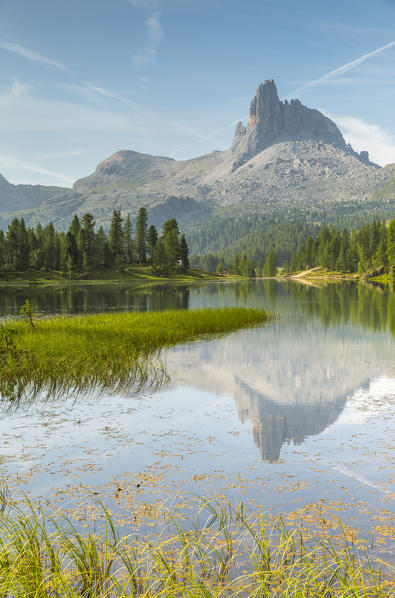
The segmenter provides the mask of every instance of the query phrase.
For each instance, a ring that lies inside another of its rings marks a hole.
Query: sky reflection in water
[[[169,388],[148,396],[74,397],[61,401],[25,406],[1,419],[1,468],[12,493],[22,490],[53,505],[69,508],[72,516],[88,516],[98,498],[110,506],[126,526],[130,525],[130,514],[142,504],[169,504],[175,496],[218,495],[256,505],[268,511],[288,513],[298,509],[307,518],[308,505],[320,505],[367,533],[379,525],[391,525],[394,492],[395,370],[395,293],[351,284],[332,285],[325,288],[257,281],[242,283],[155,287],[138,290],[131,288],[37,290],[30,296],[35,309],[42,312],[88,312],[105,310],[187,308],[230,305],[266,308],[280,316],[262,328],[240,331],[219,339],[182,345],[166,352],[166,361],[171,380]],[[27,294],[12,291],[1,294],[1,313],[16,312]],[[386,555],[393,550],[390,540],[385,547]]]

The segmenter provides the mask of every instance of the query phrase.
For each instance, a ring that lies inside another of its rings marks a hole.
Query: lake
[[[126,391],[114,396],[79,395],[25,405],[2,400],[0,474],[5,491],[15,500],[28,496],[34,503],[68,515],[81,525],[88,523],[99,526],[103,515],[100,501],[108,506],[121,529],[160,530],[167,510],[178,513],[187,522],[197,497],[212,497],[246,505],[246,509],[274,516],[281,513],[289,524],[302,521],[337,535],[340,518],[380,554],[395,561],[394,515],[395,379],[395,292],[356,283],[335,283],[320,287],[299,282],[253,281],[176,285],[67,286],[0,290],[0,316],[16,315],[28,296],[38,315],[136,310],[140,311],[228,306],[263,307],[273,314],[272,320],[263,327],[239,331],[219,338],[185,344],[163,352],[170,380],[166,388],[136,395]]]

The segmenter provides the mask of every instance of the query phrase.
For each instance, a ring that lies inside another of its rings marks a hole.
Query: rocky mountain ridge
[[[10,185],[4,178],[0,178],[0,216],[4,227],[16,212],[30,223],[53,221],[58,228],[67,227],[73,213],[93,212],[98,224],[108,225],[114,207],[135,217],[140,206],[146,206],[153,215],[153,222],[159,226],[167,217],[175,216],[187,227],[197,219],[202,221],[218,210],[242,210],[248,204],[249,210],[261,214],[285,214],[294,208],[307,212],[313,204],[328,209],[332,206],[352,203],[359,210],[370,209],[365,200],[374,196],[379,203],[381,188],[390,189],[395,173],[393,169],[380,167],[370,162],[367,152],[356,153],[346,141],[335,123],[318,111],[306,107],[298,100],[280,101],[274,81],[269,79],[259,86],[250,106],[248,124],[238,123],[231,148],[225,151],[218,151],[190,160],[178,160],[126,150],[117,153],[100,163],[94,173],[75,182],[73,189],[22,185]]]
[[[353,155],[363,163],[369,164],[368,152],[364,151],[358,154],[345,141],[340,131],[334,122],[317,110],[307,108],[298,100],[280,102],[274,81],[270,79],[259,85],[256,94],[251,103],[249,111],[249,123],[244,127],[241,121],[237,124],[232,145],[232,152],[235,158],[232,170],[236,169],[262,151],[275,144],[282,142],[307,140],[316,141],[321,141],[339,148]]]

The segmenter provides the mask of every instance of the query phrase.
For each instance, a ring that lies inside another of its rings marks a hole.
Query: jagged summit
[[[202,238],[192,250],[201,253],[207,249],[202,223],[213,214],[213,226],[218,228],[218,244],[223,239],[221,219],[217,221],[216,209],[225,210],[230,214],[264,214],[277,219],[290,217],[295,208],[320,221],[320,210],[331,210],[337,218],[339,204],[364,210],[367,197],[389,197],[394,173],[392,167],[382,168],[369,162],[367,152],[356,153],[345,140],[334,122],[318,111],[305,107],[299,100],[280,101],[274,80],[267,80],[259,86],[250,106],[248,125],[237,124],[232,148],[191,159],[179,160],[127,150],[119,151],[101,162],[92,174],[75,182],[73,189],[9,184],[0,174],[0,224],[6,225],[15,214],[19,217],[22,210],[27,223],[54,221],[56,227],[68,227],[74,213],[83,214],[91,211],[98,225],[108,226],[114,207],[135,217],[141,206],[148,207],[152,223],[159,227],[167,219],[174,217],[186,227],[202,227]],[[239,233],[235,230],[226,237],[234,241]],[[390,205],[386,203],[385,212],[390,211]]]
[[[350,145],[346,143],[340,131],[334,122],[317,110],[308,108],[297,99],[283,102],[279,100],[276,86],[273,79],[269,79],[259,86],[250,106],[248,123],[245,127],[240,121],[237,125],[232,145],[232,151],[234,158],[232,170],[236,170],[240,166],[273,144],[286,141],[299,141],[304,140],[323,141],[353,154],[364,163],[369,163],[368,152],[355,153]]]

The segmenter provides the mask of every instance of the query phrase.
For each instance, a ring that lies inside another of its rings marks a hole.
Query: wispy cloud
[[[160,43],[164,34],[159,15],[159,11],[156,11],[147,19],[146,24],[148,28],[149,35],[152,45],[158,46]]]
[[[68,72],[69,70],[65,65],[53,59],[49,58],[34,51],[21,45],[3,40],[4,41],[0,41],[0,48],[9,52],[11,52],[31,61],[36,62],[50,66],[55,68],[64,72]]]
[[[156,0],[129,0],[130,4],[136,8],[143,9],[148,15],[145,22],[148,40],[146,47],[140,52],[136,53],[133,57],[133,64],[136,69],[143,69],[152,65],[154,62],[157,55],[160,44],[163,38],[164,32],[160,18],[160,14]]]
[[[61,173],[50,170],[29,162],[22,161],[18,159],[15,159],[9,156],[0,155],[0,167],[9,169],[16,171],[30,172],[48,177],[52,182],[52,184],[64,185],[71,186],[74,181],[69,177]]]
[[[133,101],[119,93],[92,82],[71,83],[67,83],[61,82],[56,84],[56,87],[86,99],[88,98],[92,100],[95,96],[96,99],[101,99],[105,98],[117,101],[130,106],[134,105]]]
[[[60,158],[71,157],[76,157],[82,155],[87,152],[81,149],[76,149],[74,150],[68,150],[57,152],[48,153],[42,154],[37,155],[36,158],[37,159],[41,161],[44,160],[55,160]]]
[[[328,115],[339,125],[347,142],[350,142],[353,147],[356,151],[369,150],[370,160],[382,166],[391,163],[395,163],[395,138],[392,137],[378,125],[370,123],[358,118],[347,116],[336,116]]]
[[[114,99],[118,101],[127,105],[134,105],[133,101],[115,92],[104,87],[89,83],[87,86],[89,90],[99,95],[110,99]]]
[[[86,97],[87,94],[96,94],[105,98],[114,99],[127,106],[133,109],[134,113],[142,119],[147,119],[158,124],[159,126],[171,128],[196,139],[200,142],[215,141],[217,134],[230,127],[228,126],[209,134],[206,134],[185,123],[164,118],[155,112],[144,107],[137,102],[109,89],[90,83],[77,85],[73,84],[60,84],[61,87],[69,91]],[[186,148],[196,145],[196,141],[194,144],[189,144],[182,148],[177,148],[176,152]],[[224,149],[224,147],[216,141],[217,148]],[[230,126],[234,126],[233,122]]]
[[[206,142],[215,143],[215,148],[220,150],[224,150],[228,148],[229,144],[224,143],[217,140],[223,133],[227,133],[228,131],[234,129],[236,125],[241,119],[239,119],[231,122],[207,135],[203,134],[200,135],[200,141],[196,141],[177,148],[173,150],[172,154],[177,156],[186,150],[191,148],[196,147],[202,142]]]
[[[0,96],[0,106],[13,102],[25,95],[29,88],[27,84],[21,82],[16,78],[14,78],[11,88],[4,94]]]
[[[361,56],[360,57],[337,68],[311,81],[307,82],[301,86],[289,93],[287,97],[289,98],[298,94],[299,95],[305,90],[320,84],[325,83],[332,79],[344,74],[354,69],[366,61],[379,55],[387,50],[395,47],[395,40],[387,44]]]

